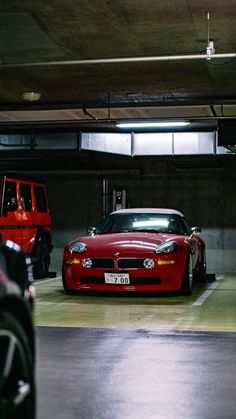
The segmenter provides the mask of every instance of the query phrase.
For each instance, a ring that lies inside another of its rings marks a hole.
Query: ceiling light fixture
[[[161,128],[176,127],[182,127],[186,126],[190,124],[190,122],[184,121],[170,121],[168,122],[136,122],[122,123],[118,123],[115,125],[119,128],[153,128],[157,127]]]
[[[32,91],[30,92],[26,92],[22,94],[23,99],[26,101],[30,102],[34,102],[39,100],[41,96],[41,94],[37,92]]]
[[[210,39],[210,14],[211,13],[207,12],[207,44],[206,53],[208,56],[207,60],[212,60],[210,59],[214,56],[215,52],[214,42],[213,39]]]

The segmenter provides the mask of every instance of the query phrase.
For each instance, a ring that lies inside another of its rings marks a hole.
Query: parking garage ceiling
[[[117,120],[136,119],[189,118],[192,122],[214,126],[218,118],[236,118],[236,44],[235,29],[236,7],[235,0],[176,0],[155,1],[151,0],[51,0],[51,2],[26,0],[12,0],[0,3],[0,126],[16,124],[67,123],[89,128],[110,126]],[[29,92],[39,93],[40,97],[35,101],[26,100],[23,95]]]

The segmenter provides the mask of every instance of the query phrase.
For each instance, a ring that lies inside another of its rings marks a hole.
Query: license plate
[[[105,283],[110,284],[130,284],[129,275],[130,274],[120,273],[105,273],[104,275],[105,279]]]

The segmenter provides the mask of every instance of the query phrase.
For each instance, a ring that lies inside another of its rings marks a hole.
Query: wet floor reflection
[[[236,391],[236,377],[235,354],[236,334],[177,332],[159,332],[144,330],[73,328],[43,328],[38,329],[39,350],[38,375],[38,419],[65,419],[112,419],[172,419],[179,418],[196,419],[203,418],[226,419],[236,417],[235,395]]]

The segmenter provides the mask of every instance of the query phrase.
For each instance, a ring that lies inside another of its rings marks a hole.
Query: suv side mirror
[[[96,227],[89,227],[88,230],[88,235],[90,236],[94,236],[96,232]]]

